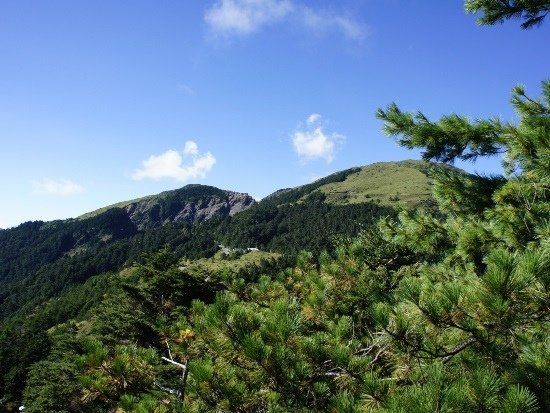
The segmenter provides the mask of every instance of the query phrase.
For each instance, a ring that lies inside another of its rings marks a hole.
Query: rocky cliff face
[[[130,219],[140,230],[157,227],[170,222],[197,224],[213,218],[231,216],[247,209],[255,204],[255,200],[248,194],[222,190],[212,187],[197,185],[189,185],[178,190],[166,192],[157,196],[137,201],[126,206],[125,209]]]

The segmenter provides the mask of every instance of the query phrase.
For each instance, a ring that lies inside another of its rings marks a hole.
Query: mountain
[[[100,411],[309,411],[394,411],[395,400],[410,410],[409,388],[416,398],[419,380],[430,389],[427,411],[436,411],[441,400],[460,411],[474,411],[489,382],[494,397],[517,397],[502,387],[512,374],[500,378],[491,372],[477,380],[493,363],[510,364],[498,352],[495,357],[489,335],[477,336],[478,331],[492,331],[494,304],[485,297],[487,283],[495,283],[493,273],[479,283],[476,277],[464,277],[466,288],[458,290],[456,274],[440,271],[449,244],[440,238],[429,240],[437,247],[425,251],[417,240],[411,245],[388,239],[385,232],[372,227],[382,216],[387,231],[395,222],[395,204],[416,208],[431,204],[430,189],[440,196],[441,182],[432,183],[431,168],[462,185],[481,178],[452,172],[437,165],[413,161],[377,164],[345,170],[300,187],[280,190],[241,212],[207,220],[176,222],[177,212],[153,215],[151,223],[138,230],[133,210],[168,210],[162,195],[115,205],[72,224],[116,220],[130,223],[136,234],[115,240],[96,241],[88,247],[126,245],[124,269],[91,276],[37,303],[19,295],[20,301],[35,304],[31,312],[19,310],[0,326],[0,402],[10,413],[23,403],[29,412]],[[215,189],[194,187],[210,194],[192,205],[215,205],[220,201]],[[545,358],[529,361],[520,360],[514,370],[529,374]],[[458,399],[441,385],[440,377],[464,393]],[[482,295],[482,301],[472,304],[460,299],[467,292]],[[79,266],[86,265],[85,253],[79,252],[71,256]],[[129,266],[132,250],[149,252]],[[480,371],[478,354],[488,354],[489,364]],[[403,324],[401,319],[423,316],[429,321]],[[458,330],[450,337],[434,334],[450,327]],[[428,216],[429,210],[409,215],[411,221]],[[97,249],[92,257],[106,257],[109,249]],[[507,411],[508,398],[493,411]],[[433,317],[439,324],[423,332]],[[157,238],[170,241],[159,250]],[[403,362],[410,369],[419,367],[417,372],[402,371]],[[474,377],[464,390],[463,377]],[[41,284],[33,284],[33,294],[40,292]],[[469,306],[467,319],[459,306]],[[424,270],[434,268],[430,278],[425,277]],[[447,218],[440,207],[436,217]],[[426,295],[418,296],[419,288],[426,288]],[[476,321],[480,316],[488,318],[489,323]],[[532,386],[543,395],[545,387]],[[477,283],[477,289],[469,289],[468,283]],[[534,398],[523,405],[534,406]],[[439,299],[437,308],[428,305]],[[423,366],[431,358],[435,364]],[[448,216],[455,219],[452,208]]]
[[[93,275],[116,270],[135,261],[145,252],[161,248],[164,244],[184,246],[180,252],[194,257],[211,254],[216,245],[214,240],[184,232],[181,229],[214,219],[223,219],[245,210],[256,203],[249,195],[202,185],[188,185],[180,189],[121,203],[92,212],[76,219],[28,222],[7,230],[0,232],[0,319],[24,307],[31,309],[33,305],[56,295],[70,285],[80,283]]]
[[[159,194],[119,203],[85,214],[78,218],[82,220],[93,217],[113,208],[119,208],[125,211],[130,221],[134,223],[139,230],[155,228],[171,222],[196,224],[204,222],[213,218],[232,216],[237,213],[245,210],[255,204],[255,200],[248,194],[224,190],[209,186],[193,184],[176,190],[166,191]]]
[[[443,167],[422,161],[383,162],[341,171],[306,185],[277,191],[258,203],[249,195],[202,185],[188,185],[179,189],[107,206],[74,219],[45,222],[28,222],[0,233],[0,316],[9,301],[7,297],[14,288],[5,286],[26,279],[33,284],[42,277],[42,282],[47,284],[52,272],[58,280],[56,290],[61,290],[70,272],[70,280],[79,282],[94,274],[118,269],[138,258],[142,252],[161,247],[165,243],[172,245],[183,255],[195,257],[212,255],[219,242],[238,248],[255,247],[290,252],[306,249],[318,252],[330,247],[332,235],[354,233],[360,225],[392,213],[397,204],[413,207],[421,206],[430,200],[431,182],[428,169]],[[16,309],[22,305],[17,299]]]
[[[435,169],[439,171],[453,169],[457,169],[447,165],[418,160],[407,160],[394,162],[380,162],[360,167],[352,168],[332,174],[309,184],[292,188],[281,189],[265,197],[262,202],[280,204],[296,202],[301,202],[308,196],[322,196],[325,202],[334,205],[374,203],[392,207],[399,205],[411,208],[427,205],[432,201],[432,190],[433,180],[430,173]]]
[[[417,207],[424,204],[432,199],[432,188],[433,180],[430,176],[430,168],[449,168],[442,165],[435,165],[424,161],[408,160],[399,162],[381,162],[362,167],[347,176],[344,181],[325,184],[316,189],[326,196],[326,202],[334,204],[352,204],[374,202],[384,205],[393,206],[400,204],[410,207]]]
[[[397,204],[416,208],[431,200],[431,180],[428,169],[443,167],[422,161],[382,162],[341,171],[306,185],[280,190],[266,197],[258,203],[249,195],[202,185],[188,185],[179,189],[107,206],[74,219],[45,222],[28,222],[0,232],[0,284],[1,314],[10,290],[4,286],[24,279],[35,280],[39,274],[54,272],[60,280],[58,288],[63,289],[62,281],[67,277],[59,275],[65,271],[57,267],[66,267],[73,280],[85,280],[89,275],[116,269],[138,258],[141,252],[160,247],[163,243],[174,244],[181,253],[195,257],[211,255],[220,242],[239,248],[252,246],[288,252],[303,249],[318,251],[330,247],[330,235],[353,233],[359,224],[369,222],[379,216],[391,214]]]

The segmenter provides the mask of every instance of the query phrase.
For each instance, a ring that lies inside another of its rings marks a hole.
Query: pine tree
[[[404,406],[414,406],[413,411],[549,411],[548,387],[550,320],[550,143],[550,81],[544,81],[540,99],[529,98],[521,86],[514,88],[511,101],[520,119],[518,124],[504,123],[497,119],[471,121],[455,114],[433,121],[420,112],[414,114],[401,111],[394,103],[378,111],[377,116],[384,121],[384,131],[407,148],[420,148],[424,159],[451,163],[457,160],[475,161],[479,157],[502,155],[506,175],[489,177],[466,175],[450,169],[434,174],[438,213],[402,211],[397,221],[387,220],[381,224],[383,230],[393,241],[423,253],[437,255],[437,260],[420,265],[417,275],[403,277],[391,303],[378,303],[374,316],[391,349],[394,369],[392,376],[401,382],[381,406],[385,411],[404,411]],[[548,1],[467,1],[466,6],[469,11],[483,11],[482,23],[491,24],[516,15],[525,17],[523,27],[530,27],[541,22],[550,7]]]

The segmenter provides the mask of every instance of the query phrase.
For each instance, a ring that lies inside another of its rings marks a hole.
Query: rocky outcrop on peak
[[[221,218],[234,215],[249,208],[255,204],[255,200],[248,194],[222,190],[212,187],[200,185],[189,185],[178,190],[166,192],[156,196],[138,200],[125,206],[126,211],[130,219],[136,226],[140,230],[157,227],[171,222],[195,224],[201,223],[214,218]]]
[[[249,208],[257,202],[251,196],[245,193],[231,192],[227,191],[229,202],[230,209],[229,211],[229,215],[232,216]]]

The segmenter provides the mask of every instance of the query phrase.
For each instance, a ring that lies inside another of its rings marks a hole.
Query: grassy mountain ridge
[[[311,183],[293,188],[281,189],[265,197],[261,202],[273,204],[282,204],[296,202],[301,202],[310,195],[317,196],[321,193],[326,203],[336,205],[374,203],[392,207],[399,205],[411,208],[422,206],[433,199],[432,194],[433,179],[431,176],[432,170],[459,170],[448,165],[418,160],[406,160],[402,161],[379,162],[368,165],[352,168],[334,173]]]
[[[361,167],[359,171],[349,174],[344,181],[325,184],[317,189],[326,196],[326,201],[335,204],[378,202],[384,205],[393,206],[399,203],[412,207],[421,205],[432,198],[431,189],[433,181],[430,175],[430,168],[435,167],[441,168],[443,166],[433,164],[423,161],[408,160],[399,162],[381,162]]]
[[[311,193],[323,185],[331,183],[344,181],[348,175],[359,170],[359,168],[352,168],[334,173],[310,183],[293,188],[288,188],[280,189],[262,199],[260,202],[278,205],[294,202]]]
[[[396,196],[410,206],[416,206],[431,198],[431,190],[432,180],[429,175],[430,168],[451,168],[447,165],[432,163],[420,160],[406,160],[391,162],[380,162],[336,172],[307,184],[292,188],[279,189],[263,198],[260,202],[279,205],[300,200],[314,191],[318,191],[326,195],[326,202],[333,204],[380,202],[384,204],[393,206],[398,201],[388,199]],[[162,201],[172,202],[176,200],[183,201],[195,200],[202,197],[217,196],[224,199],[229,193],[238,193],[204,185],[190,184],[178,189],[165,191],[155,195],[149,195],[131,200],[121,201],[81,215],[76,219],[83,220],[97,216],[109,210],[117,208],[126,209],[133,205],[151,202],[158,203]]]

